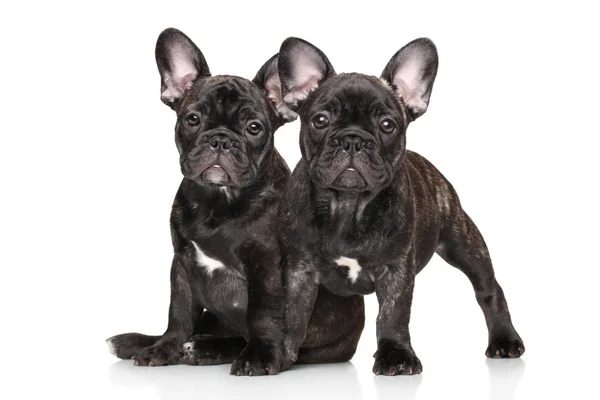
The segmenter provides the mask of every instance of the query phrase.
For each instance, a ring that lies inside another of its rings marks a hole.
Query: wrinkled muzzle
[[[389,181],[389,172],[380,153],[380,146],[376,139],[368,133],[360,130],[342,130],[325,138],[318,157],[314,158],[311,167],[311,174],[314,182],[321,186],[338,190],[362,191],[376,189]]]
[[[182,174],[187,178],[202,184],[214,186],[230,186],[243,187],[252,184],[256,177],[256,168],[247,153],[247,146],[230,131],[222,129],[213,129],[200,134],[191,149],[180,157],[180,161]]]

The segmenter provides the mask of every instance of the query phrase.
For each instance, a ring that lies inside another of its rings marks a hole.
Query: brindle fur
[[[280,206],[278,228],[283,254],[284,284],[286,288],[286,360],[291,364],[303,353],[297,349],[307,333],[307,323],[318,291],[325,289],[340,296],[363,295],[376,292],[380,307],[377,322],[378,349],[375,355],[374,373],[388,375],[421,373],[422,366],[411,345],[409,325],[414,279],[435,253],[466,274],[474,287],[477,300],[484,313],[489,332],[488,357],[519,357],[526,349],[512,324],[506,300],[496,278],[484,239],[462,207],[454,188],[434,166],[421,156],[406,149],[406,127],[425,111],[437,69],[437,52],[429,40],[421,39],[406,46],[393,57],[380,79],[362,74],[337,74],[321,50],[300,39],[290,38],[283,43],[280,52],[279,71],[288,105],[299,113],[302,122],[300,140],[303,157],[294,170]],[[395,71],[406,71],[405,62],[413,69],[419,68],[415,82],[398,81]],[[355,280],[349,279],[349,267],[337,264],[341,257],[354,260],[361,269]],[[392,133],[384,133],[380,125],[386,117],[398,125]],[[401,92],[411,83],[422,91],[418,100],[409,91]],[[330,124],[321,129],[314,121],[324,115]],[[333,305],[330,314],[347,312]]]

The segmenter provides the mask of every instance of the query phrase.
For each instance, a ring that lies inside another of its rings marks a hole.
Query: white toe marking
[[[116,350],[114,345],[110,339],[105,341],[108,347],[109,353],[113,355],[116,355]]]
[[[194,241],[191,241],[194,247],[196,252],[196,260],[199,266],[204,267],[207,271],[210,276],[216,269],[224,268],[224,264],[217,260],[210,257],[206,255]]]
[[[337,265],[342,266],[349,268],[348,274],[348,278],[353,282],[355,282],[359,275],[362,268],[356,259],[345,257],[343,256],[334,261]]]
[[[193,342],[186,342],[188,343],[184,343],[183,348],[188,351],[193,349],[194,347],[194,346]]]

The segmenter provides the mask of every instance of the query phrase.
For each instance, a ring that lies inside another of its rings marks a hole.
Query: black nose
[[[349,135],[344,137],[342,141],[342,145],[343,149],[347,152],[353,151],[358,152],[364,147],[364,141],[360,137],[352,135]]]
[[[231,141],[227,136],[221,135],[215,135],[209,138],[209,143],[212,148],[217,149],[228,149],[232,147],[232,145]]]

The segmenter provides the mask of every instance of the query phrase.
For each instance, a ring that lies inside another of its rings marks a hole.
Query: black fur
[[[281,259],[275,227],[278,202],[291,173],[274,147],[273,134],[282,124],[295,118],[296,114],[283,104],[277,72],[277,56],[272,57],[259,71],[253,81],[233,76],[211,76],[203,55],[187,36],[174,29],[167,29],[158,37],[156,58],[161,78],[161,100],[177,112],[175,141],[180,154],[181,170],[184,178],[175,197],[171,214],[171,229],[174,254],[171,272],[171,297],[168,326],[163,336],[149,336],[133,333],[118,335],[106,341],[117,357],[134,359],[136,365],[169,365],[184,361],[191,364],[206,365],[233,362],[231,373],[237,375],[254,375],[275,374],[282,368],[284,297],[280,267]],[[323,362],[346,361],[353,355],[363,326],[364,312],[362,300],[358,295],[344,300],[325,291],[320,297],[325,309],[335,302],[349,303],[348,313],[353,317],[323,315],[316,306],[314,323],[324,327],[328,334],[308,335],[301,350],[303,362]]]
[[[273,133],[285,122],[268,99],[268,91],[259,76],[254,82],[234,76],[211,76],[201,52],[185,35],[174,29],[168,29],[159,36],[156,51],[156,58],[161,76],[161,99],[178,113],[174,139],[180,154],[181,169],[184,178],[176,195],[171,214],[171,227],[174,255],[171,273],[171,299],[168,328],[164,334],[153,341],[140,334],[119,335],[108,340],[120,358],[135,358],[137,365],[162,365],[178,363],[184,351],[183,344],[194,334],[206,335],[206,350],[200,345],[194,350],[195,364],[212,364],[232,361],[237,356],[232,373],[260,375],[279,371],[281,363],[282,319],[283,310],[279,252],[274,230],[275,217],[280,195],[289,177],[289,168],[274,148]],[[277,62],[274,56],[261,71]],[[220,267],[212,270],[203,266],[216,264]]]

